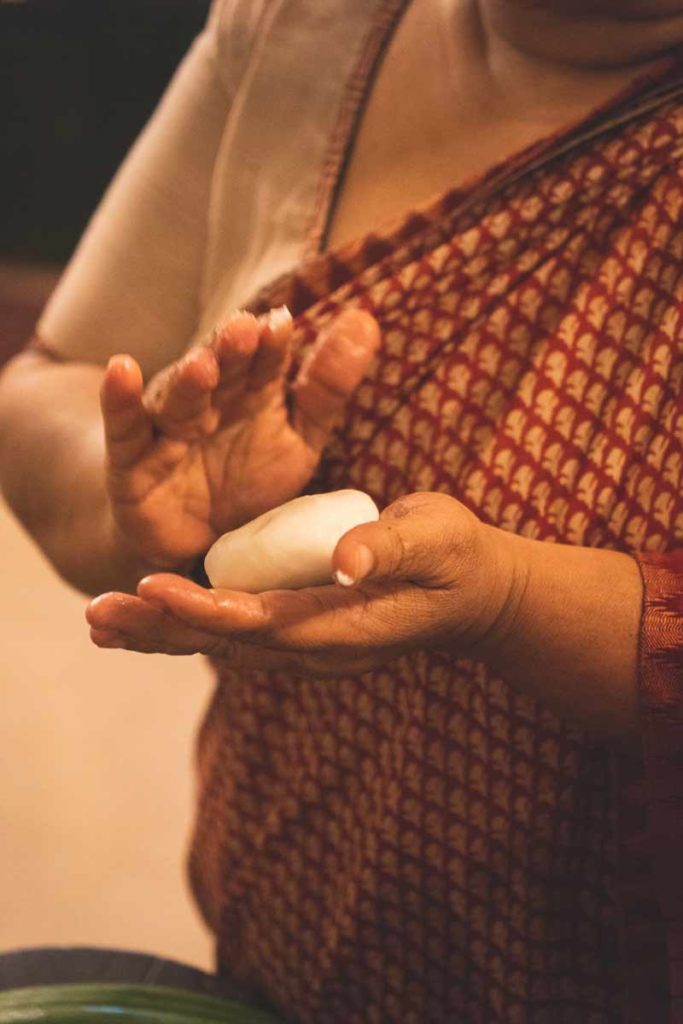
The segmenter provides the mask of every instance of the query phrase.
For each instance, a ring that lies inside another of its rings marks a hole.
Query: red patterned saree
[[[683,68],[679,62],[583,121],[407,219],[396,230],[319,259],[269,289],[261,304],[289,303],[296,317],[298,358],[339,309],[361,305],[379,318],[384,348],[323,460],[314,488],[357,487],[383,505],[414,490],[442,490],[464,501],[486,522],[539,540],[612,548],[638,555],[646,585],[641,650],[643,757],[621,758],[513,689],[483,665],[425,649],[364,676],[334,682],[288,678],[284,673],[240,675],[218,664],[219,684],[199,741],[200,803],[190,866],[195,891],[218,940],[218,965],[268,995],[287,1019],[314,1024],[555,1024],[683,1020]]]

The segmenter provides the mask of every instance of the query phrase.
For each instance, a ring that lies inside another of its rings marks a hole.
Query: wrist
[[[481,606],[473,624],[464,638],[468,655],[479,660],[488,661],[496,657],[504,647],[508,637],[514,631],[523,609],[525,595],[529,589],[531,565],[527,548],[533,542],[498,528],[481,523],[480,550],[476,571],[479,576]]]
[[[642,605],[642,583],[636,560],[626,553],[534,540],[504,533],[513,569],[508,593],[488,631],[484,633],[472,653],[520,691],[545,704],[561,717],[605,739],[631,741],[638,729],[637,647]]]

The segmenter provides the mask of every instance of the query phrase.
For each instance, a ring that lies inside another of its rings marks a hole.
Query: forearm
[[[637,563],[631,556],[618,552],[535,541],[506,534],[503,558],[513,559],[513,584],[510,597],[496,623],[476,648],[476,654],[517,688],[549,706],[561,716],[604,738],[628,741],[638,733],[637,657],[642,598],[642,581]]]
[[[104,441],[99,410],[99,391],[103,370],[99,367],[82,363],[52,364],[25,354],[9,364],[0,379],[0,483],[6,501],[61,575],[71,585],[89,595],[110,589],[133,591],[137,580],[154,567],[143,564],[123,543],[114,526],[105,489]]]

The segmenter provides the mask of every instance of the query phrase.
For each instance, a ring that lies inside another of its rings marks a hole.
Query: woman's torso
[[[324,1022],[603,1022],[622,1020],[623,964],[619,950],[615,814],[610,755],[479,667],[422,652],[381,672],[333,684],[257,675],[239,679],[225,668],[200,740],[201,799],[192,863],[196,892],[219,938],[219,964],[267,992],[297,1020]],[[412,489],[447,489],[490,522],[543,539],[620,547],[665,546],[677,533],[675,402],[668,383],[671,344],[647,334],[662,273],[670,294],[675,269],[659,249],[673,237],[661,195],[639,211],[637,189],[652,189],[658,171],[643,155],[643,181],[618,181],[631,167],[618,136],[608,155],[617,176],[600,212],[602,154],[520,189],[501,207],[497,198],[438,240],[449,210],[426,221],[434,241],[424,256],[362,273],[346,272],[345,253],[329,262],[327,287],[299,302],[298,341],[303,346],[343,303],[368,303],[383,324],[384,350],[320,468],[316,487],[358,486],[385,503]],[[399,214],[414,201],[426,199],[448,171],[448,143],[426,170],[411,120],[394,119],[383,150],[373,149],[373,116],[385,129],[392,78],[413,55],[397,35],[396,61],[383,64],[332,223],[332,241]],[[388,193],[381,215],[371,190],[387,152],[403,153],[416,173]],[[464,177],[489,160],[487,140],[454,167]],[[526,123],[500,156],[530,141]],[[642,252],[642,231],[657,238],[652,257]],[[335,191],[328,185],[319,238]]]

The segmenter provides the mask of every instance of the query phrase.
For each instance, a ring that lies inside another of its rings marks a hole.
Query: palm
[[[115,522],[126,539],[140,554],[161,567],[177,566],[204,553],[218,536],[300,493],[313,474],[323,446],[346,397],[363,374],[377,344],[376,324],[363,314],[355,314],[355,331],[367,340],[349,374],[349,356],[343,361],[347,391],[334,382],[335,396],[329,394],[329,370],[338,371],[340,350],[348,340],[349,330],[325,339],[321,354],[308,371],[292,418],[287,409],[284,386],[289,339],[275,336],[250,351],[231,351],[229,337],[226,357],[212,364],[211,350],[205,347],[154,377],[142,397],[137,423],[140,428],[147,416],[147,431],[140,430],[137,448],[129,435],[136,431],[118,431],[108,420],[107,401],[103,390],[103,406],[109,441],[108,488]],[[254,322],[252,318],[237,324],[236,335],[239,340],[250,334],[254,344]],[[128,446],[122,458],[116,444]]]
[[[294,497],[309,481],[318,462],[320,451],[307,442],[290,424],[281,388],[279,392],[250,410],[247,402],[246,415],[233,422],[224,424],[203,448],[202,455],[205,475],[210,497],[210,523],[217,536]]]
[[[296,495],[308,483],[319,457],[286,422],[286,410],[266,406],[251,420],[244,418],[221,427],[208,438],[190,442],[162,439],[129,477],[129,494],[134,500],[126,502],[124,494],[115,512],[118,524],[126,536],[133,535],[151,560],[164,564],[181,562],[205,552],[220,535]]]

